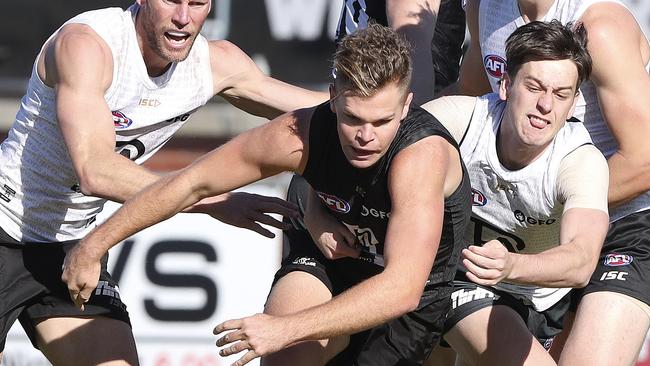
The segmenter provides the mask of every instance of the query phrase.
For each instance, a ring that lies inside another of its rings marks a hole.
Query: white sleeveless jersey
[[[509,35],[526,23],[522,17],[516,0],[481,0],[479,10],[479,38],[484,67],[493,91],[498,91],[498,83],[506,69],[505,43]],[[592,138],[595,146],[608,158],[617,151],[618,146],[605,121],[600,108],[595,87],[591,81],[587,81],[582,84],[574,115],[584,123]],[[562,23],[576,22],[589,7],[595,4],[605,2],[614,2],[623,5],[620,1],[612,0],[556,0],[544,17],[544,21],[558,20]],[[610,221],[615,221],[630,214],[650,208],[650,191],[625,204],[610,210]]]
[[[17,240],[27,242],[54,242],[80,239],[91,230],[96,216],[102,209],[105,200],[79,193],[78,182],[57,121],[54,90],[44,85],[37,74],[35,61],[27,91],[7,138],[0,146],[0,227]],[[208,44],[204,37],[198,35],[187,60],[174,64],[162,76],[152,79],[148,75],[136,37],[134,22],[138,7],[134,5],[127,10],[116,8],[103,9],[80,14],[66,23],[81,23],[89,25],[108,45],[112,52],[114,72],[111,85],[105,94],[105,99],[113,115],[117,144],[116,150],[137,163],[142,163],[158,150],[184,123],[195,110],[206,103],[214,95]],[[88,123],[97,123],[92,116],[84,116]]]
[[[556,189],[558,170],[562,159],[580,146],[591,143],[588,132],[580,122],[567,122],[560,130],[555,138],[540,156],[528,166],[516,171],[509,170],[502,166],[498,158],[496,148],[496,136],[506,103],[500,100],[498,94],[489,94],[478,98],[469,127],[461,144],[461,154],[469,172],[472,185],[472,221],[468,230],[466,240],[470,243],[484,243],[493,239],[498,239],[512,252],[527,254],[535,254],[557,246],[560,242],[560,226],[564,203]],[[508,292],[534,306],[537,310],[542,311],[553,305],[569,292],[570,288],[545,288],[537,286],[517,285],[501,282],[494,287]]]

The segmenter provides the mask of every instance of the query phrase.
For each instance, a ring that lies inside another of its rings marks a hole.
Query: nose
[[[356,137],[360,144],[364,145],[370,142],[374,139],[374,129],[372,125],[368,123],[364,123],[366,124],[361,125],[357,131]]]
[[[548,91],[541,94],[538,100],[537,106],[539,111],[544,114],[547,114],[551,112],[553,107],[553,97],[552,92]]]
[[[180,2],[175,8],[174,13],[172,17],[172,22],[180,28],[182,28],[190,23],[190,19],[189,4],[185,2]]]

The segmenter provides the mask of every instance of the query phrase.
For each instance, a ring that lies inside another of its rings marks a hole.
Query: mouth
[[[167,31],[163,33],[167,40],[173,47],[178,48],[185,46],[185,45],[192,35],[188,32],[176,31]]]
[[[374,155],[378,152],[374,150],[362,149],[354,147],[352,147],[352,149],[356,156],[360,158],[366,158]]]
[[[530,124],[535,128],[540,129],[546,128],[545,127],[551,123],[547,120],[534,115],[528,115],[529,120]]]

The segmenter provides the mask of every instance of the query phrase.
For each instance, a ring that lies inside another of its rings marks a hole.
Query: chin
[[[372,160],[348,160],[349,163],[355,168],[359,169],[363,169],[368,168],[374,165],[374,164],[378,161],[374,159]]]

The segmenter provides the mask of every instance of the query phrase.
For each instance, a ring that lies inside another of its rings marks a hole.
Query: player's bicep
[[[562,159],[559,167],[556,185],[558,199],[564,203],[564,212],[572,208],[587,208],[599,210],[607,214],[608,210],[607,198],[609,183],[609,172],[607,162],[602,154],[595,146],[590,144],[581,146]]]
[[[238,135],[230,141],[199,159],[188,168],[188,176],[195,184],[195,190],[203,197],[231,190],[264,178],[286,171],[302,172],[307,161],[308,149],[309,122],[312,110],[308,109],[287,113],[267,123]]]
[[[111,82],[112,66],[112,61],[110,53],[94,36],[85,32],[68,31],[60,34],[54,43],[53,62],[55,89],[57,119],[64,139],[76,170],[87,161],[96,160],[94,154],[106,151],[113,151],[115,142],[111,113],[104,99],[104,94]]]
[[[603,155],[592,145],[584,145],[565,157],[562,162],[558,174],[557,185],[560,201],[564,200],[564,209],[561,221],[560,243],[575,245],[584,254],[593,261],[600,250],[609,225],[609,218],[607,208],[607,197],[609,177],[607,163]]]
[[[391,199],[391,214],[388,225],[384,252],[387,271],[394,270],[409,274],[417,286],[424,283],[432,266],[439,246],[444,212],[444,184],[449,164],[448,142],[439,137],[433,136],[424,139],[401,151],[394,159],[389,174],[389,191]]]
[[[648,55],[643,55],[642,48],[648,52],[647,42],[634,18],[628,10],[618,4],[599,4],[582,16],[589,35],[588,49],[592,57],[593,67],[590,79],[595,85],[602,112],[609,127],[617,141],[621,151],[638,152],[646,152],[650,146],[644,142],[650,131],[650,105],[644,101],[650,100],[650,76],[646,68]]]

